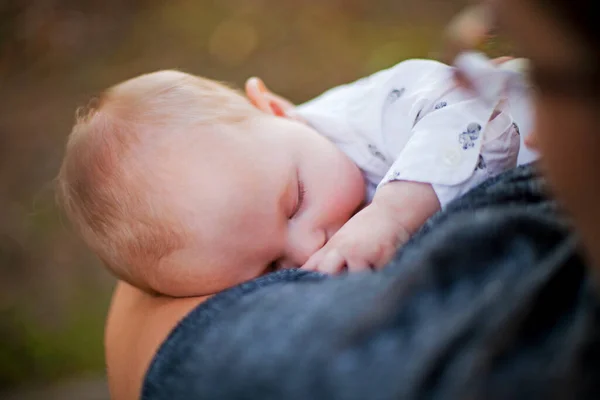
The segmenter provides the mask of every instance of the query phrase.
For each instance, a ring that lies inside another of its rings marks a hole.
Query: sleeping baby
[[[515,166],[519,149],[519,130],[512,117],[506,87],[519,79],[519,73],[498,67],[477,54],[467,54],[462,61],[484,85],[483,95],[455,85],[455,68],[430,60],[409,60],[357,82],[333,89],[299,107],[268,91],[259,79],[250,79],[246,86],[247,97],[218,82],[176,71],[162,71],[139,76],[106,90],[79,118],[70,135],[58,180],[58,199],[85,242],[116,276],[144,290],[177,297],[212,294],[276,269],[297,267],[329,273],[381,268],[424,222],[440,208],[488,178]]]

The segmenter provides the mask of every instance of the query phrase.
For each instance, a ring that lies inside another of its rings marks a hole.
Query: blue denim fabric
[[[483,184],[432,218],[383,271],[330,278],[294,270],[281,271],[225,291],[199,306],[178,325],[159,350],[150,367],[143,386],[142,399],[395,399],[399,398],[480,399],[600,398],[600,304],[577,249],[577,241],[554,203],[544,197],[544,183],[532,166],[518,168]]]

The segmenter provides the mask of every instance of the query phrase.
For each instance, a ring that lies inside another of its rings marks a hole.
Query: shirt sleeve
[[[392,67],[351,83],[332,88],[319,96],[297,107],[297,113],[318,131],[326,136],[344,142],[352,139],[356,136],[369,139],[381,135],[382,113],[387,103],[394,103],[401,99],[404,106],[402,110],[395,109],[398,115],[408,116],[419,111],[413,109],[413,101],[427,84],[440,75],[440,71],[446,71],[449,67],[439,62],[428,60],[415,59],[402,62]]]
[[[448,71],[450,67],[436,61],[415,59],[402,62],[389,69],[381,71],[355,82],[333,88],[312,100],[297,107],[297,113],[321,134],[331,140],[359,166],[364,173],[366,180],[377,186],[391,165],[399,147],[407,140],[415,120],[424,104],[432,99],[427,99],[431,84]],[[384,129],[389,120],[385,117],[391,112],[394,116],[394,143],[399,146],[385,142]]]
[[[501,113],[490,125],[490,130],[498,129],[501,133],[499,136],[489,139],[485,138],[474,170],[469,178],[460,184],[453,185],[433,184],[433,188],[439,200],[442,207],[444,207],[453,200],[463,195],[489,178],[493,177],[516,166],[520,147],[520,136],[518,127],[511,119],[507,113]]]
[[[477,67],[483,69],[491,85],[482,95],[476,95],[466,89],[452,88],[444,93],[433,103],[425,107],[420,118],[413,127],[410,138],[386,174],[379,187],[391,181],[403,180],[430,183],[435,190],[442,207],[455,198],[465,193],[485,180],[515,166],[520,146],[519,134],[508,107],[503,102],[502,88],[508,76],[491,65],[486,69],[480,67],[481,59],[476,59]],[[451,76],[439,78],[451,82]],[[432,84],[441,88],[442,83]]]

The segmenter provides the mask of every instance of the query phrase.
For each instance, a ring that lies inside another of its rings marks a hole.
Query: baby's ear
[[[245,86],[246,94],[253,105],[263,112],[280,117],[293,118],[294,110],[295,106],[290,102],[282,97],[270,92],[266,87],[260,78],[253,77],[247,80]]]

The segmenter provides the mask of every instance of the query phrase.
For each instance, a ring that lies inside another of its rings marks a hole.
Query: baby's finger
[[[318,251],[318,252],[312,255],[305,263],[300,269],[302,270],[309,271],[316,271],[322,258],[322,252]]]
[[[371,270],[373,269],[371,265],[368,262],[364,261],[360,262],[348,260],[347,263],[347,268],[348,272],[360,272],[364,271]]]
[[[326,254],[323,258],[318,267],[318,271],[328,274],[336,274],[342,271],[342,270],[346,264],[345,258],[340,254],[338,250],[333,249]]]

